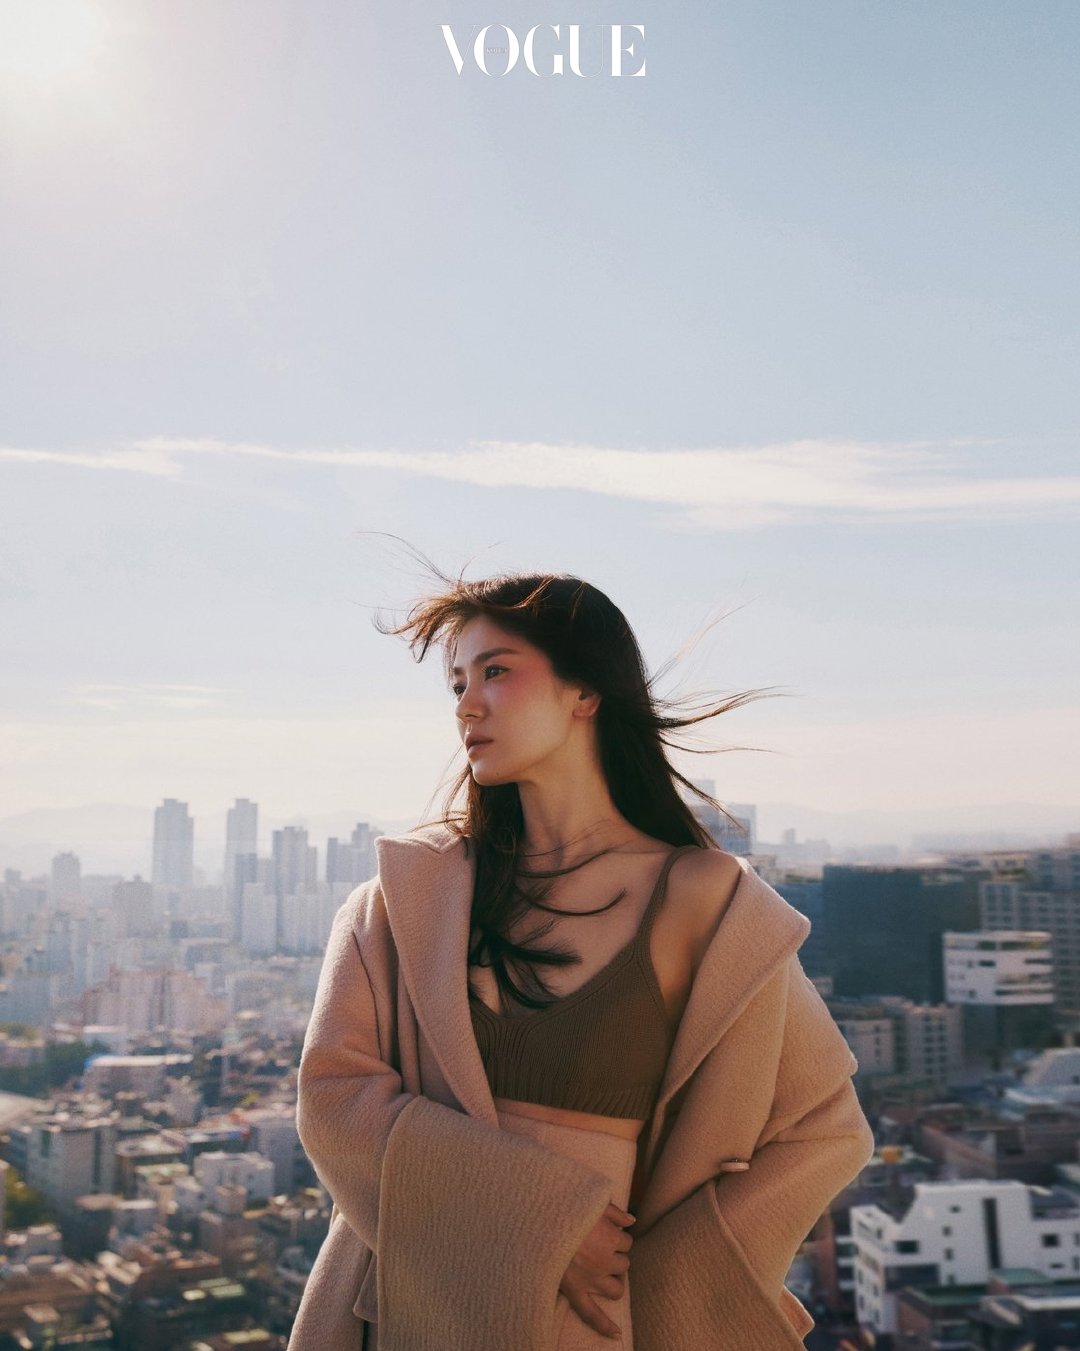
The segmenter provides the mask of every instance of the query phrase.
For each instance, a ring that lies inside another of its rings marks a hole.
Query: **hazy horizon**
[[[782,831],[794,828],[799,845],[824,840],[837,855],[865,852],[870,856],[895,848],[905,860],[942,851],[1063,847],[1066,835],[1080,833],[1080,812],[1059,804],[984,804],[943,815],[928,811],[889,815],[873,811],[827,812],[795,803],[756,803],[758,848],[780,844]],[[36,809],[0,819],[0,869],[15,867],[26,873],[47,874],[54,854],[70,851],[79,855],[83,873],[149,876],[154,807],[99,803],[68,808]],[[291,824],[309,830],[309,842],[318,848],[320,875],[325,868],[326,837],[347,838],[358,821],[365,821],[387,834],[404,833],[420,821],[422,812],[392,820],[371,812],[321,814],[297,812],[277,817],[259,809],[259,848],[261,856],[270,856],[272,831]],[[221,871],[225,842],[225,811],[193,811],[195,863],[211,885]]]

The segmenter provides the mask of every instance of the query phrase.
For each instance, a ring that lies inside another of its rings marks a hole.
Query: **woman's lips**
[[[467,747],[467,754],[479,748],[490,744],[490,739],[478,739],[470,742]]]

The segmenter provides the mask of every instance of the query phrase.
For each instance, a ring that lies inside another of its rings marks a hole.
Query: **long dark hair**
[[[637,641],[625,616],[604,593],[584,580],[564,574],[505,573],[474,581],[444,575],[430,560],[423,560],[443,588],[415,603],[402,624],[375,619],[379,632],[405,636],[418,663],[434,643],[442,647],[449,684],[457,637],[467,622],[482,615],[543,651],[560,680],[586,685],[601,696],[596,718],[600,762],[614,806],[638,830],[674,845],[717,847],[675,785],[697,796],[733,821],[720,802],[677,771],[666,758],[667,734],[701,722],[771,693],[766,690],[745,691],[694,706],[695,711],[675,712],[685,701],[659,700],[652,688],[666,668],[649,678]],[[474,848],[476,865],[469,964],[491,966],[502,997],[534,1010],[548,1006],[555,999],[535,966],[564,966],[582,960],[572,950],[536,946],[556,922],[547,920],[517,943],[508,936],[514,922],[533,909],[560,914],[543,901],[550,887],[526,888],[521,878],[548,880],[575,870],[608,850],[563,869],[529,870],[521,868],[524,819],[517,784],[480,785],[467,764],[450,785],[439,820]],[[602,913],[623,897],[624,891],[606,905],[577,915]],[[679,747],[704,754],[713,747]]]

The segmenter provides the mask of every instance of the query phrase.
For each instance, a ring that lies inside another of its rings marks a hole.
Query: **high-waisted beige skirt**
[[[556,1152],[574,1159],[609,1178],[612,1185],[611,1200],[622,1209],[627,1209],[637,1158],[637,1144],[610,1134],[547,1123],[534,1118],[499,1110],[497,1119],[502,1129],[527,1137]],[[582,1321],[561,1292],[557,1296],[555,1341],[551,1351],[632,1351],[629,1275],[622,1296],[615,1300],[596,1295],[596,1303],[621,1330],[620,1339],[604,1337]],[[378,1328],[373,1324],[363,1323],[360,1344],[361,1351],[378,1351]]]
[[[608,1177],[612,1185],[611,1200],[622,1209],[627,1209],[637,1158],[637,1143],[606,1133],[557,1125],[501,1110],[497,1118],[502,1129],[525,1136],[556,1152],[574,1159]],[[613,1300],[599,1295],[594,1296],[597,1304],[620,1329],[621,1339],[605,1337],[588,1326],[570,1306],[564,1295],[559,1292],[556,1319],[557,1338],[553,1351],[610,1351],[632,1351],[632,1338],[629,1275],[621,1297]]]

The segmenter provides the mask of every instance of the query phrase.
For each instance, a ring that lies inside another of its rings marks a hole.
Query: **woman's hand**
[[[582,1321],[600,1334],[614,1339],[621,1336],[621,1330],[602,1310],[592,1296],[597,1295],[610,1299],[618,1299],[625,1290],[625,1276],[630,1264],[628,1255],[633,1241],[631,1235],[624,1232],[626,1226],[634,1222],[634,1216],[610,1202],[605,1212],[596,1222],[568,1267],[559,1288]]]

